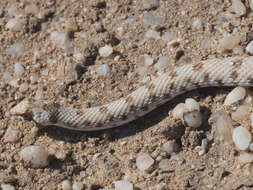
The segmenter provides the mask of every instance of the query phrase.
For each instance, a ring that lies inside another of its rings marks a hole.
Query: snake
[[[44,126],[50,126],[50,125],[81,131],[97,131],[117,127],[123,125],[139,118],[153,110],[168,101],[183,93],[201,88],[208,87],[242,86],[246,87],[253,86],[253,56],[233,56],[235,57],[209,59],[181,65],[171,69],[146,83],[128,95],[106,104],[98,106],[76,110],[62,106],[57,103],[53,102],[46,103],[31,110],[32,118],[37,124]]]

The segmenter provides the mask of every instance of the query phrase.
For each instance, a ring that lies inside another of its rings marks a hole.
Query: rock
[[[139,170],[144,171],[149,169],[154,163],[153,157],[152,159],[148,154],[144,153],[140,153],[142,154],[139,154],[136,160],[136,164]]]
[[[169,57],[167,56],[162,56],[162,58],[161,56],[155,65],[154,64],[155,69],[159,70],[157,71],[164,70],[166,67],[167,69],[170,63],[169,61]]]
[[[202,40],[201,43],[201,47],[205,49],[208,49],[212,47],[212,40],[207,38],[206,38]]]
[[[29,167],[38,168],[46,167],[49,163],[49,155],[48,153],[43,147],[39,146],[32,146],[34,145],[26,147],[25,148],[21,150],[20,155],[21,158]]]
[[[75,181],[72,186],[72,190],[82,190],[84,186],[83,183],[79,182],[77,182]]]
[[[25,10],[26,14],[32,14],[37,15],[39,12],[39,10],[37,6],[35,5],[37,4],[30,4],[25,6]]]
[[[2,73],[3,75],[3,79],[4,79],[6,84],[8,84],[13,87],[18,87],[18,83],[17,80],[15,80],[8,72],[4,72]]]
[[[22,64],[18,63],[15,63],[14,66],[14,71],[15,75],[19,77],[22,76],[25,71],[25,70]]]
[[[168,43],[169,42],[174,41],[178,41],[178,37],[176,33],[171,32],[167,32],[163,34],[161,38],[162,40]]]
[[[154,61],[152,57],[147,54],[144,54],[143,56],[144,60],[144,64],[147,66],[151,66],[152,65]]]
[[[252,11],[253,9],[253,0],[249,0],[249,5],[251,9]]]
[[[155,27],[159,25],[165,20],[164,17],[157,16],[150,12],[148,12],[144,14],[144,20],[147,25],[149,25],[154,28]]]
[[[169,140],[169,141],[163,144],[162,149],[162,150],[168,152],[166,153],[171,154],[176,151],[177,146],[176,142],[173,140]]]
[[[77,70],[78,66],[77,63],[69,62],[69,61],[67,62],[62,62],[58,64],[57,71],[57,78],[60,83],[64,81],[67,84],[69,84],[78,79],[78,74]]]
[[[177,104],[177,105],[173,110],[173,118],[175,119],[179,119],[183,118],[183,114],[187,111],[186,105],[184,103],[181,103]]]
[[[115,190],[133,190],[133,184],[127,181],[114,181],[113,183],[115,187]]]
[[[232,138],[236,146],[239,150],[247,150],[251,141],[252,137],[251,133],[245,128],[241,126],[234,128],[232,135]]]
[[[198,30],[202,30],[203,28],[203,24],[201,19],[200,18],[196,18],[193,22],[192,24],[192,28]]]
[[[20,43],[15,43],[8,48],[6,50],[7,53],[10,54],[22,55],[23,54],[25,50],[23,45]]]
[[[9,184],[1,184],[1,190],[15,190],[15,187]]]
[[[108,57],[113,53],[113,49],[110,45],[106,45],[103,47],[99,48],[99,55],[102,57]]]
[[[246,91],[245,88],[241,87],[237,87],[233,89],[226,97],[225,102],[224,100],[224,105],[231,105],[238,102],[239,101],[244,99],[246,95]]]
[[[73,45],[70,39],[68,34],[66,33],[68,32],[61,32],[55,31],[53,32],[52,32],[50,36],[50,40],[58,47],[62,49],[67,53],[73,53],[74,49]]]
[[[224,52],[228,50],[232,50],[235,47],[240,43],[240,39],[239,36],[235,35],[229,35],[224,37],[220,40],[219,41],[218,50],[222,52]]]
[[[238,162],[243,163],[244,164],[253,162],[253,154],[247,153],[241,153],[238,158]]]
[[[30,105],[29,101],[26,99],[22,101],[10,110],[10,114],[15,115],[22,115],[26,113],[27,113],[28,109],[29,109]]]
[[[144,10],[145,9],[151,9],[159,7],[159,0],[145,0],[143,3]]]
[[[12,143],[17,142],[20,137],[20,132],[17,130],[13,129],[9,127],[6,131],[6,132],[3,138],[4,138],[4,142],[8,142]]]
[[[246,14],[246,9],[244,5],[241,1],[242,0],[232,0],[232,7],[231,7],[233,12],[238,16],[242,16],[242,15]]]
[[[61,186],[62,190],[72,190],[71,182],[68,180],[64,180],[63,182],[62,180]]]
[[[152,39],[152,38],[157,40],[160,39],[160,35],[159,32],[152,30],[148,30],[145,35],[147,39],[148,38]]]
[[[6,27],[7,28],[11,30],[16,32],[21,30],[23,25],[20,19],[17,18],[13,18],[11,19],[7,22]]]
[[[110,66],[109,68],[108,64],[101,64],[103,65],[99,65],[95,70],[97,74],[102,76],[107,77],[110,75]]]
[[[184,121],[187,125],[187,126],[195,128],[200,127],[202,124],[202,114],[198,111],[194,111],[190,112],[184,113],[183,117]]]
[[[249,117],[250,113],[249,109],[250,111],[250,109],[249,105],[242,105],[238,107],[235,112],[234,111],[231,115],[232,120],[237,121],[245,120]]]
[[[200,110],[200,106],[198,102],[195,100],[191,98],[187,98],[185,101],[185,104],[187,111],[191,111],[189,112],[194,111],[199,111]]]
[[[159,168],[164,169],[168,168],[170,164],[170,160],[168,159],[164,159],[160,161],[159,164]]]
[[[167,190],[166,184],[161,183],[157,185],[156,186],[156,190]]]
[[[253,54],[253,41],[251,41],[246,47],[246,52],[250,54]]]

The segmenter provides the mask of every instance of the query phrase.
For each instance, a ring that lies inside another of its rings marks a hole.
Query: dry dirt
[[[63,180],[68,179],[72,182],[76,181],[83,183],[83,189],[114,189],[113,181],[122,180],[126,176],[136,189],[149,190],[156,190],[158,184],[163,184],[165,189],[171,190],[196,189],[253,189],[252,166],[248,164],[238,167],[237,157],[238,153],[234,150],[234,146],[214,143],[213,138],[214,129],[208,123],[209,116],[221,107],[225,96],[231,89],[210,88],[193,91],[176,98],[149,114],[124,126],[114,129],[96,132],[78,132],[54,127],[38,128],[34,122],[17,116],[10,116],[9,110],[25,98],[35,98],[38,93],[43,94],[37,99],[51,100],[73,108],[87,107],[102,104],[116,99],[129,93],[141,85],[140,76],[134,74],[137,67],[142,64],[141,55],[148,54],[156,61],[162,56],[166,55],[170,57],[171,66],[175,66],[213,57],[230,57],[234,52],[218,53],[217,48],[218,41],[226,33],[232,33],[235,28],[242,37],[240,45],[245,49],[246,45],[252,40],[252,12],[249,8],[248,1],[244,2],[247,8],[247,14],[241,17],[234,17],[228,21],[219,22],[218,18],[220,13],[228,10],[231,5],[230,1],[176,0],[160,0],[158,7],[147,6],[147,0],[111,0],[107,1],[93,0],[47,0],[43,1],[33,0],[41,13],[40,19],[36,15],[22,13],[25,7],[30,1],[1,0],[0,7],[0,53],[3,58],[0,62],[2,67],[15,78],[14,71],[14,63],[21,63],[25,68],[25,74],[18,81],[18,87],[14,87],[6,83],[0,73],[0,172],[9,177],[0,182],[12,184],[18,190],[60,189],[60,185]],[[172,119],[172,110],[178,103],[183,102],[188,96],[200,102],[203,112],[206,117],[202,127],[196,130],[190,130]],[[46,168],[35,169],[25,165],[20,159],[19,152],[28,145],[39,145],[45,148],[52,156],[50,163]],[[153,29],[163,34],[167,32],[175,32],[182,39],[179,45],[169,52],[166,42],[160,40],[148,39],[144,36],[148,29]],[[74,46],[74,54],[66,54],[63,50],[52,43],[49,36],[52,31],[68,31]],[[170,157],[162,152],[161,148],[164,143],[175,138],[180,147],[176,154],[179,160],[171,159],[167,169],[158,169],[159,160]],[[8,10],[14,4],[21,12],[24,23],[22,30],[16,32],[8,30],[5,26],[9,19]],[[139,171],[135,162],[137,155],[142,152],[148,153],[156,161],[152,169],[146,172]],[[152,12],[165,19],[156,27],[150,26],[145,22],[144,15],[148,12]],[[18,41],[24,45],[26,51],[21,55],[11,55],[6,52],[6,48]],[[112,70],[109,77],[98,76],[92,72],[96,66],[106,62]],[[98,49],[107,44],[112,45],[114,52],[112,58],[101,58],[98,54]],[[195,147],[200,145],[202,138],[210,138],[208,152],[200,156]],[[4,135],[8,127],[18,131],[17,139],[13,142],[6,142]],[[198,29],[192,28],[192,23],[197,18],[203,19],[203,27]],[[200,46],[203,39],[210,39],[212,44],[209,48],[205,49]],[[76,51],[85,57],[77,60],[74,55]],[[129,24],[123,22],[128,18],[136,19]],[[119,36],[118,29],[123,26],[123,31]],[[43,70],[48,71],[48,75],[41,74]],[[74,68],[78,68],[78,73],[72,72]]]

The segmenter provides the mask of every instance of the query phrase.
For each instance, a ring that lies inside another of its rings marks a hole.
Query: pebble
[[[62,181],[61,185],[61,189],[64,190],[72,190],[72,188],[70,180],[66,180]]]
[[[21,30],[23,25],[21,21],[19,21],[21,20],[17,18],[13,18],[9,20],[6,24],[6,28],[7,28],[11,30],[16,32]]]
[[[152,65],[154,61],[152,57],[150,55],[146,54],[143,55],[145,65],[147,66],[151,66]]]
[[[67,53],[73,53],[74,48],[72,43],[69,37],[67,32],[61,32],[55,31],[50,34],[50,40],[58,47],[62,49]]]
[[[161,183],[156,186],[156,190],[167,190],[166,185]]]
[[[15,43],[8,48],[6,48],[6,52],[9,54],[23,55],[21,54],[23,54],[25,50],[23,45],[20,43]]]
[[[201,42],[201,46],[202,48],[207,49],[211,48],[212,44],[212,40],[207,38],[205,40],[204,38]]]
[[[244,164],[253,162],[253,154],[243,152],[243,153],[240,154],[238,158],[238,162],[243,163]]]
[[[253,113],[251,113],[250,118],[250,124],[252,128],[253,126]]]
[[[161,39],[166,42],[169,42],[178,40],[178,37],[176,33],[170,32],[166,32],[162,35]]]
[[[173,116],[174,119],[179,119],[183,118],[183,114],[187,111],[186,105],[184,103],[181,103],[177,104],[177,105],[173,110],[173,114],[172,112]]]
[[[72,186],[72,190],[82,190],[84,186],[83,183],[75,181],[74,182]]]
[[[245,88],[241,87],[237,87],[233,89],[226,97],[225,102],[224,100],[224,105],[231,105],[238,102],[239,101],[245,98],[246,94],[246,92]]]
[[[236,35],[230,35],[226,36],[219,40],[218,50],[222,52],[224,52],[228,50],[232,50],[235,47],[240,43],[240,38]]]
[[[203,29],[203,24],[201,19],[197,18],[193,21],[192,26],[193,29],[199,30]]]
[[[253,151],[253,144],[252,142],[249,146],[249,149],[252,153]]]
[[[28,146],[21,150],[20,155],[21,159],[25,161],[23,162],[26,162],[28,166],[35,168],[38,168],[45,167],[49,164],[49,160],[48,159],[49,155],[48,153],[43,147],[39,146],[35,146],[31,145],[33,146]]]
[[[162,169],[168,168],[170,164],[170,160],[168,159],[164,159],[159,162],[159,166],[158,167]]]
[[[144,1],[143,5],[145,9],[150,9],[159,7],[159,0],[145,0],[145,3]]]
[[[201,155],[205,154],[208,150],[208,141],[205,137],[205,139],[202,139],[201,143],[201,147],[199,148],[201,148],[198,154],[201,156]]]
[[[139,154],[136,160],[136,164],[139,170],[144,171],[149,169],[154,163],[154,162],[153,158],[149,156],[149,155],[145,153],[140,153],[142,154]]]
[[[10,17],[14,17],[18,15],[19,13],[19,12],[16,6],[14,5],[9,8],[8,9],[8,14]]]
[[[95,70],[97,74],[102,76],[106,77],[110,75],[110,66],[109,68],[108,64],[101,64],[103,65],[99,65]]]
[[[15,115],[22,115],[26,113],[27,113],[28,109],[29,109],[30,105],[29,101],[26,99],[22,101],[15,106],[10,110],[10,114]]]
[[[6,83],[13,87],[18,87],[18,83],[17,80],[16,80],[7,72],[3,72],[3,77],[5,81],[5,83]]]
[[[199,111],[200,110],[200,106],[198,102],[192,98],[188,98],[185,100],[185,104],[187,111]]]
[[[6,131],[6,132],[3,138],[4,140],[4,142],[8,142],[12,143],[17,142],[20,136],[20,134],[18,130],[13,129],[9,127]]]
[[[250,111],[249,113],[250,108],[249,105],[242,105],[238,107],[235,112],[234,111],[231,115],[232,120],[236,121],[245,120],[249,117]]]
[[[251,9],[252,11],[253,9],[253,0],[249,0],[249,5]]]
[[[202,124],[202,115],[199,111],[195,110],[197,111],[188,112],[183,115],[184,122],[188,125],[187,126],[195,128],[200,127]]]
[[[251,41],[246,47],[246,52],[250,54],[253,54],[253,41]]]
[[[152,30],[148,30],[145,35],[146,37],[152,39],[152,38],[157,40],[161,38],[159,32]]]
[[[141,66],[136,69],[136,74],[137,72],[140,76],[144,76],[147,75],[148,71],[149,71],[147,67]]]
[[[227,114],[225,110],[221,110],[215,113],[211,116],[211,120],[212,124],[216,127],[216,131],[215,136],[221,141],[227,142],[231,142],[232,136],[232,129],[233,131],[232,121],[228,114]]]
[[[177,145],[175,141],[176,140],[169,140],[169,141],[163,144],[162,149],[162,150],[167,152],[169,154],[173,154],[171,153],[175,152]]]
[[[246,13],[246,9],[244,5],[241,1],[242,0],[232,0],[232,8],[231,6],[233,13],[234,11],[237,16],[241,16],[245,14]]]
[[[19,63],[15,63],[14,66],[14,71],[15,75],[19,77],[22,76],[25,71],[24,66],[23,65]]]
[[[28,14],[36,14],[34,15],[38,14],[39,10],[37,6],[34,4],[29,4],[31,5],[26,5],[25,8],[25,12]]]
[[[166,68],[168,68],[169,64],[170,64],[169,59],[169,57],[167,56],[162,56],[162,58],[161,56],[155,65],[154,64],[155,69],[159,70],[158,71],[162,70]]]
[[[123,181],[114,181],[113,183],[115,187],[115,190],[133,190],[133,184],[127,181],[125,181],[121,180]]]
[[[250,143],[252,138],[251,134],[245,127],[239,126],[235,128],[234,129],[232,133],[232,138],[236,146],[239,150],[244,150],[248,149]]]
[[[99,55],[102,57],[109,57],[113,52],[113,48],[109,45],[105,45],[104,47],[100,47],[99,50]]]
[[[15,187],[9,184],[1,184],[1,189],[4,190],[15,190]]]
[[[153,27],[155,27],[159,25],[165,20],[164,17],[157,16],[150,12],[146,12],[148,13],[145,13],[144,18],[145,23]]]

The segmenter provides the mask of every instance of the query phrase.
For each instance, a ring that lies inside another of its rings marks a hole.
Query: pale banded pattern
[[[64,108],[57,104],[48,104],[39,109],[33,109],[33,119],[38,123],[42,125],[54,125],[75,130],[88,131],[92,131],[116,127],[136,119],[149,112],[165,102],[184,92],[203,87],[222,86],[249,86],[253,85],[253,57],[230,57],[232,58],[220,59],[214,59],[186,65],[178,67],[167,73],[163,74],[125,97],[110,103],[100,106],[75,111],[70,109]]]

